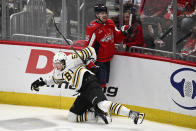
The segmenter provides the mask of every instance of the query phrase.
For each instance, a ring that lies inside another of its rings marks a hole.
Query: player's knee
[[[72,122],[76,122],[77,115],[69,111],[67,118],[67,120]]]
[[[100,108],[98,109],[100,109],[105,112],[108,112],[109,110],[109,108],[112,103],[111,101],[105,100],[100,102],[96,105]]]

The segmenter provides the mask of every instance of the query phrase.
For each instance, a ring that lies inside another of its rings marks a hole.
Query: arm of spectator
[[[127,43],[128,48],[129,47],[134,46],[138,46],[143,47],[144,45],[144,37],[143,30],[141,25],[138,25],[134,32],[133,31],[133,35],[130,35],[129,41],[131,41]]]
[[[114,39],[115,43],[121,43],[126,37],[123,33],[123,31],[118,29],[115,25],[113,21],[111,23],[113,24],[111,24],[114,34]]]
[[[196,40],[191,39],[189,38],[185,44],[182,50],[181,51],[181,55],[182,57],[185,56],[191,55],[196,53]]]
[[[161,14],[162,12],[163,11],[158,11],[152,15],[151,16],[151,17],[155,17]]]

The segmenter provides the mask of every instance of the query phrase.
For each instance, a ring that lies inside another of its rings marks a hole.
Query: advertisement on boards
[[[195,85],[196,79],[196,67],[188,66],[161,61],[156,61],[154,60],[131,57],[116,55],[111,63],[111,67],[110,82],[107,86],[112,86],[117,88],[118,90],[116,97],[111,97],[111,100],[116,101],[122,101],[126,104],[138,106],[142,107],[146,107],[164,110],[184,114],[189,115],[196,116],[196,83]]]
[[[186,66],[169,62],[146,59],[128,56],[115,55],[111,63],[110,74],[110,80],[103,91],[110,101],[119,102],[125,104],[149,108],[157,109],[179,113],[194,116],[196,116],[196,71],[196,67],[190,66]],[[68,54],[72,53],[72,50],[66,49],[61,49],[41,47],[11,45],[1,44],[0,53],[0,59],[2,60],[0,65],[1,69],[0,70],[1,84],[0,91],[25,93],[56,96],[72,97],[74,98],[76,93],[73,88],[69,83],[63,83],[59,85],[49,86],[44,86],[42,89],[41,87],[39,92],[35,92],[31,91],[30,87],[31,83],[40,77],[47,77],[52,74],[53,67],[52,63],[52,59],[55,53],[60,50]]]

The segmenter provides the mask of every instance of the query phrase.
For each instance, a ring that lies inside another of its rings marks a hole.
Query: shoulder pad
[[[114,21],[111,19],[107,19],[106,23],[110,24],[114,24],[115,25]]]

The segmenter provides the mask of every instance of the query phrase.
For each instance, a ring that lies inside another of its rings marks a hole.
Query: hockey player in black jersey
[[[59,52],[54,56],[53,61],[54,70],[53,74],[50,78],[46,79],[40,78],[31,84],[31,90],[39,91],[39,87],[46,85],[50,85],[59,84],[65,81],[70,83],[74,87],[76,91],[80,93],[77,97],[70,110],[69,111],[67,119],[70,121],[78,122],[91,121],[95,121],[100,118],[107,124],[112,121],[110,113],[112,113],[129,117],[134,121],[134,124],[142,124],[145,114],[137,112],[138,111],[133,111],[118,103],[115,103],[111,101],[107,100],[97,79],[94,73],[89,69],[96,68],[96,66],[94,63],[96,60],[96,54],[94,48],[90,47],[86,47],[86,48],[82,50],[77,53],[73,53],[67,56],[64,52]],[[84,64],[84,60],[88,61]],[[80,57],[77,56],[80,55]]]

